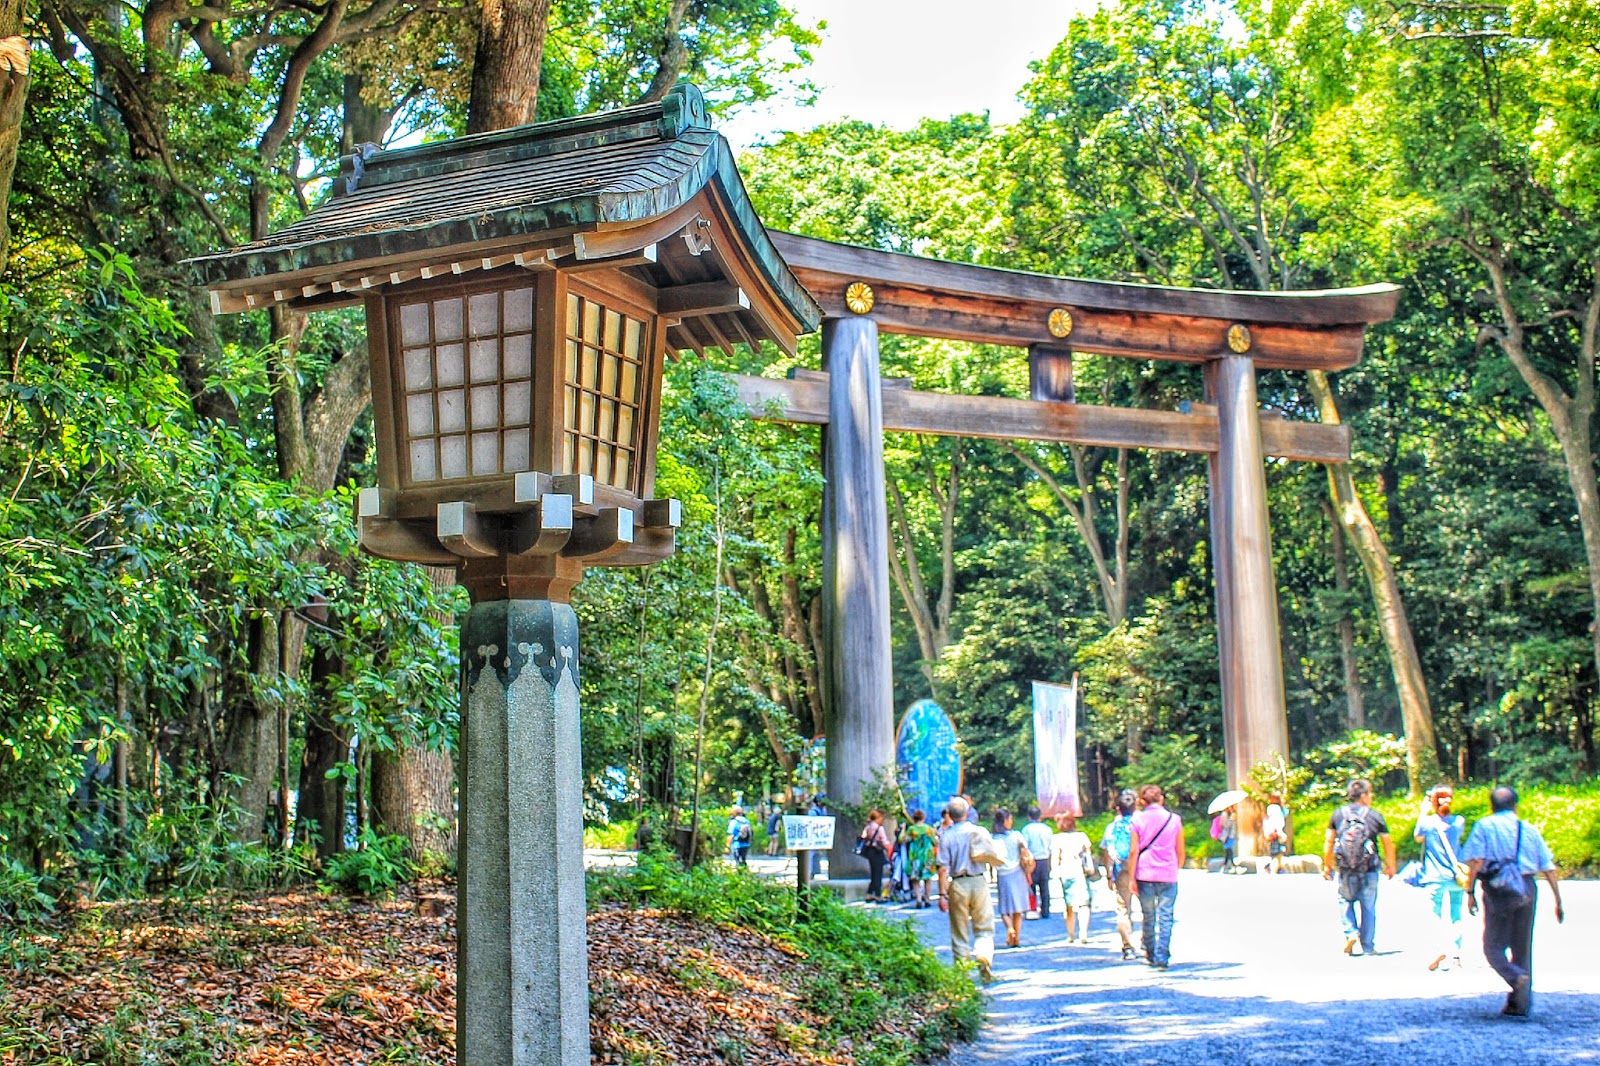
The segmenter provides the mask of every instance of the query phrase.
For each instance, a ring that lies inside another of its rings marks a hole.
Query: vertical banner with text
[[[1063,814],[1081,815],[1076,743],[1078,692],[1077,678],[1075,674],[1071,685],[1033,682],[1036,788],[1042,815],[1047,818]]]

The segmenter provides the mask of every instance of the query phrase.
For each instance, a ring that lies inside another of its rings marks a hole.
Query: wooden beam
[[[657,308],[660,314],[684,317],[748,310],[751,305],[748,296],[740,286],[719,282],[709,282],[658,289]]]
[[[1391,284],[1322,291],[1254,292],[1185,288],[1060,277],[882,251],[770,230],[772,242],[798,277],[802,269],[812,276],[883,283],[942,293],[962,293],[980,297],[1094,311],[1115,311],[1207,317],[1237,322],[1309,326],[1368,325],[1393,317],[1400,290]]]
[[[1226,337],[1231,326],[1241,322],[1249,327],[1251,344],[1248,353],[1261,368],[1342,370],[1355,365],[1361,356],[1364,328],[1362,324],[1288,325],[1161,311],[1069,307],[1074,325],[1068,338],[1056,338],[1047,327],[1051,310],[1068,305],[972,292],[936,290],[898,283],[873,281],[875,303],[870,314],[884,332],[1019,347],[1038,345],[1070,346],[1073,351],[1134,358],[1184,362],[1202,362],[1232,354]],[[853,278],[796,266],[793,271],[831,318],[851,316],[843,293]]]
[[[1220,444],[1216,410],[1188,413],[1049,402],[1004,397],[955,395],[886,387],[882,391],[883,430],[998,439],[1030,439],[1113,447],[1129,447],[1202,453],[1216,452]],[[821,425],[829,422],[828,384],[826,375],[809,371],[804,379],[782,380],[733,375],[739,398],[756,418]],[[1265,418],[1261,423],[1261,438],[1266,454],[1292,459],[1323,462],[1346,462],[1350,458],[1351,435],[1348,427]]]

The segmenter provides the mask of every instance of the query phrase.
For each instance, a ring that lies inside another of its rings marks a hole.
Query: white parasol
[[[1249,795],[1243,790],[1236,789],[1223,792],[1213,799],[1207,809],[1207,813],[1214,814],[1236,805],[1246,799]]]

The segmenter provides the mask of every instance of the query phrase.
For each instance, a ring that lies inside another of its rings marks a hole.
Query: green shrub
[[[1521,790],[1520,815],[1543,834],[1558,865],[1567,873],[1578,871],[1593,872],[1600,864],[1600,781],[1579,786],[1563,785],[1534,786]],[[1412,838],[1421,808],[1420,801],[1405,794],[1377,799],[1373,805],[1386,817],[1401,862],[1420,856],[1420,846]],[[1322,854],[1324,834],[1337,803],[1328,803],[1296,812],[1293,827],[1296,853]],[[1456,791],[1453,811],[1466,819],[1468,836],[1475,821],[1490,814],[1488,795],[1492,785],[1465,786]]]
[[[666,909],[711,923],[748,928],[793,945],[812,965],[803,992],[807,1004],[833,1021],[832,1039],[851,1042],[857,1061],[865,1066],[892,1066],[920,1061],[976,1034],[983,1015],[981,995],[960,971],[943,963],[922,943],[910,921],[887,921],[874,913],[844,906],[830,891],[814,890],[806,920],[798,918],[794,887],[712,866],[686,871],[675,862],[653,854],[642,857],[636,869],[591,871],[587,880],[591,910],[605,904]],[[934,1010],[928,1021],[915,1034],[883,1029],[879,1023],[910,1003]]]
[[[400,835],[376,836],[370,828],[363,831],[358,849],[328,858],[324,870],[325,880],[348,894],[370,897],[388,894],[415,875],[415,867],[408,855],[408,841]]]
[[[584,844],[585,848],[628,850],[634,848],[634,836],[637,824],[635,820],[631,819],[615,820],[603,825],[586,826],[584,830]]]
[[[1117,770],[1116,777],[1119,787],[1137,789],[1146,784],[1157,784],[1163,789],[1172,808],[1187,809],[1205,805],[1212,797],[1226,788],[1226,769],[1218,754],[1201,744],[1196,734],[1155,738],[1137,760]]]
[[[54,909],[54,900],[43,890],[43,879],[31,873],[19,863],[0,854],[0,923],[24,925],[45,917]]]
[[[1365,730],[1352,730],[1343,737],[1306,753],[1302,762],[1313,774],[1313,780],[1302,792],[1306,801],[1314,804],[1343,802],[1349,782],[1357,778],[1369,779],[1379,793],[1404,784],[1406,749],[1404,741],[1392,735]]]

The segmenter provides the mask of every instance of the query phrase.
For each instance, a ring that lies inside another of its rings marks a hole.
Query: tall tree
[[[1217,24],[1179,3],[1157,8],[1125,4],[1078,21],[1026,91],[1033,113],[1021,135],[1047,138],[1065,159],[1061,174],[1035,190],[1038,163],[1025,160],[1018,189],[1023,198],[1061,204],[1090,237],[1123,239],[1131,273],[1159,270],[1170,278],[1230,287],[1280,289],[1301,288],[1319,264],[1301,249],[1298,237],[1312,227],[1294,191],[1293,166],[1306,141],[1301,92],[1290,63],[1267,41],[1235,45]],[[1330,497],[1372,586],[1404,719],[1411,784],[1418,789],[1438,774],[1436,735],[1424,676],[1392,561],[1355,485],[1349,464],[1329,465]],[[1340,421],[1335,395],[1325,372],[1311,371],[1306,384],[1325,423]]]
[[[4,274],[8,257],[9,229],[7,214],[29,76],[29,45],[22,35],[25,0],[0,0],[0,275]]]
[[[478,41],[474,56],[467,124],[467,133],[482,133],[531,123],[536,120],[543,60],[551,0],[480,0]]]

